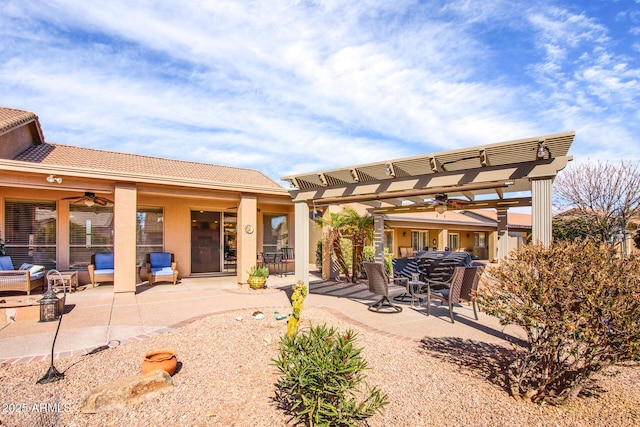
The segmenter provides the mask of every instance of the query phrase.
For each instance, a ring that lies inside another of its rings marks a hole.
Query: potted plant
[[[268,267],[263,267],[253,266],[248,272],[249,276],[248,281],[250,288],[256,289],[265,288],[266,280],[269,275],[269,271]]]

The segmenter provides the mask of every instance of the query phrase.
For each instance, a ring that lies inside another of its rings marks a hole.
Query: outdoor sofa
[[[11,291],[26,292],[27,295],[30,295],[31,291],[39,287],[44,291],[44,285],[45,267],[40,265],[35,265],[24,263],[16,270],[10,256],[0,256],[0,291]]]

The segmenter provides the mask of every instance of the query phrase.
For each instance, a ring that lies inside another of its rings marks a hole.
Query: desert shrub
[[[322,270],[322,266],[323,262],[322,257],[323,259],[323,248],[322,239],[319,239],[316,246],[315,257],[315,265],[317,269]]]
[[[503,325],[512,324],[524,328],[528,343],[525,347],[514,345],[515,356],[506,373],[506,380],[512,394],[518,400],[561,404],[577,396],[592,375],[606,367],[623,361],[637,359],[640,355],[640,259],[635,256],[620,259],[611,246],[590,240],[580,241],[559,241],[546,248],[540,245],[528,245],[511,254],[512,258],[494,269],[487,269],[488,279],[478,295],[478,303],[490,314],[498,317]]]
[[[366,383],[363,371],[367,369],[367,362],[360,354],[362,350],[354,347],[356,335],[353,331],[349,330],[342,334],[335,329],[323,325],[311,327],[308,332],[281,338],[278,359],[272,359],[280,374],[277,399],[281,406],[294,415],[295,419],[308,425],[353,426],[363,424],[367,418],[382,412],[383,407],[388,403],[386,394],[376,387],[370,388]],[[361,384],[366,387],[363,391]]]

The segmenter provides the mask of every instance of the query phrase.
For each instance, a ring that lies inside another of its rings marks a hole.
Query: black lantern
[[[40,305],[40,322],[45,322],[57,320],[59,319],[63,312],[65,303],[64,299],[65,298],[61,299],[57,297],[55,292],[50,286],[47,291],[43,294],[43,298],[38,301]]]
[[[60,380],[64,377],[64,373],[59,372],[54,365],[54,349],[60,326],[65,304],[66,296],[66,286],[63,286],[64,294],[62,299],[59,299],[53,289],[53,284],[58,283],[64,283],[62,276],[57,270],[51,270],[47,272],[48,290],[43,294],[43,298],[39,300],[40,306],[40,322],[52,321],[57,319],[58,323],[52,345],[51,350],[51,363],[49,368],[45,375],[36,382],[39,384],[44,384]]]

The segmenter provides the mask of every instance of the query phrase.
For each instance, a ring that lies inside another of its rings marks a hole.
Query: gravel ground
[[[270,361],[277,355],[279,338],[286,330],[286,320],[277,321],[271,311],[261,320],[252,319],[251,312],[240,311],[208,317],[150,339],[109,349],[96,354],[56,360],[55,366],[66,375],[64,379],[53,384],[37,385],[36,381],[46,372],[49,364],[44,362],[0,366],[0,426],[278,426],[291,425],[290,419],[272,403],[277,375]],[[504,349],[496,345],[452,339],[426,339],[422,342],[410,341],[359,328],[325,310],[310,308],[303,310],[303,325],[326,323],[343,330],[352,329],[358,333],[357,346],[364,348],[363,354],[371,369],[366,373],[369,384],[378,386],[387,393],[390,401],[383,414],[370,419],[369,426],[640,426],[640,371],[635,364],[617,367],[600,376],[587,395],[564,407],[555,407],[518,403],[509,397],[503,386],[498,362],[504,355]],[[118,378],[139,373],[142,357],[148,350],[162,347],[175,348],[181,367],[173,378],[175,388],[142,404],[122,409],[89,414],[80,413],[80,408],[92,389]],[[58,401],[61,412],[38,412],[39,404]],[[23,406],[26,412],[14,412]]]

